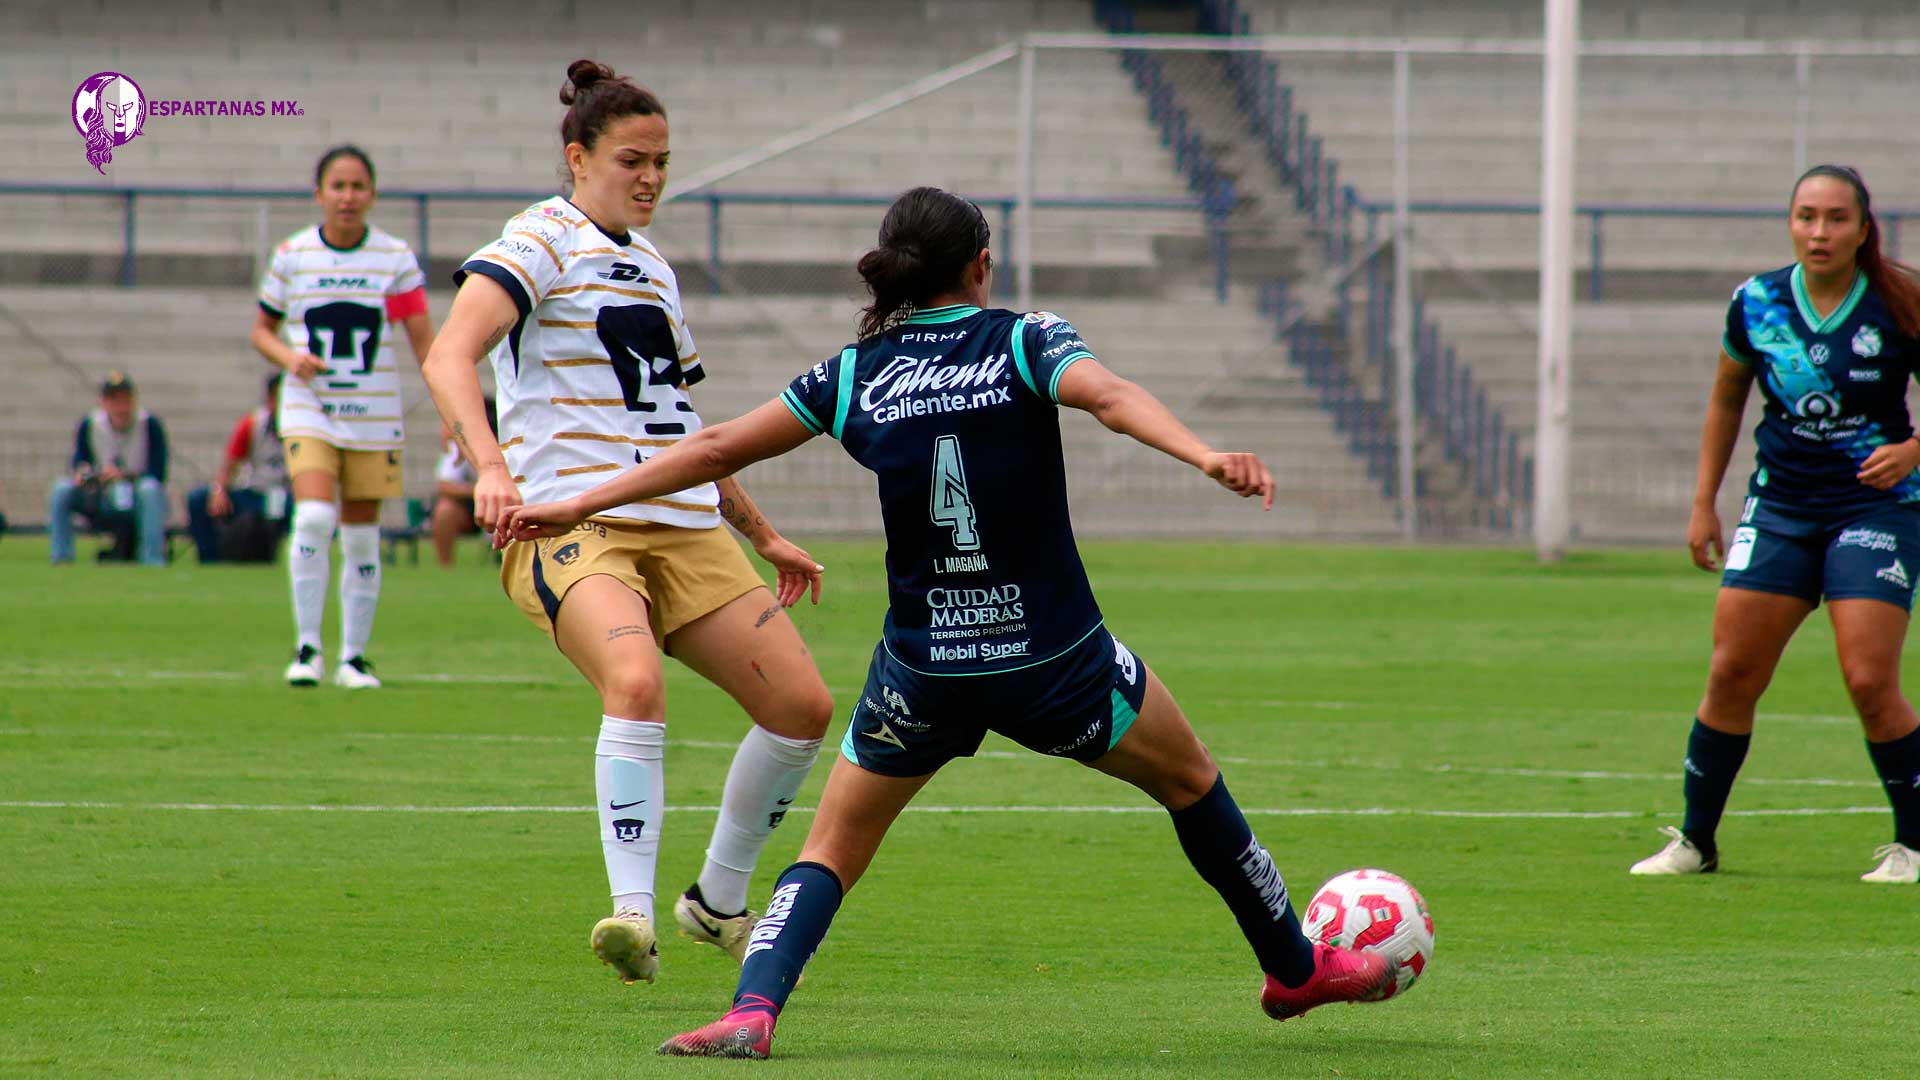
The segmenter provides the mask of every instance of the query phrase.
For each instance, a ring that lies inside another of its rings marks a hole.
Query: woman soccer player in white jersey
[[[344,144],[323,153],[315,169],[316,198],[324,220],[291,236],[276,249],[261,284],[251,342],[262,355],[287,371],[277,415],[294,499],[289,562],[297,640],[285,677],[291,686],[314,687],[323,672],[321,636],[332,539],[337,525],[342,551],[340,582],[341,649],[333,680],[340,686],[362,690],[381,686],[365,656],[380,592],[379,517],[381,500],[402,495],[403,413],[392,342],[396,328],[404,329],[417,361],[427,356],[433,337],[423,277],[408,244],[366,221],[375,199],[374,169],[366,153]]]
[[[1272,477],[1254,454],[1213,451],[1144,389],[1102,368],[1072,325],[1053,314],[984,310],[991,280],[987,222],[973,203],[934,188],[917,188],[895,201],[859,271],[874,294],[855,345],[799,376],[781,397],[738,419],[710,427],[622,476],[560,502],[520,507],[496,528],[496,540],[558,535],[606,508],[719,477],[828,433],[877,477],[886,533],[890,603],[883,634],[800,860],[783,873],[750,943],[732,1008],[722,1020],[666,1041],[662,1054],[765,1058],[779,1012],[845,895],[865,871],[891,823],[940,766],[974,753],[989,728],[1042,753],[1079,761],[1136,786],[1168,809],[1183,852],[1232,910],[1265,976],[1260,1001],[1268,1015],[1284,1020],[1324,1003],[1375,999],[1391,976],[1384,956],[1315,945],[1304,936],[1280,874],[1252,833],[1215,764],[1164,685],[1106,629],[1077,552],[1069,520],[1057,405],[1084,409],[1109,428],[1192,465],[1234,493],[1272,502]]]
[[[665,718],[661,653],[670,654],[733,697],[754,721],[732,761],[704,869],[675,905],[676,921],[688,935],[742,957],[755,916],[747,907],[748,884],[760,851],[811,768],[832,710],[831,698],[786,611],[809,587],[818,602],[822,567],[772,529],[735,479],[700,484],[607,507],[566,536],[508,547],[501,574],[507,592],[599,692],[602,706],[595,772],[602,842],[615,913],[594,926],[589,944],[627,982],[653,979],[659,965],[652,915],[663,804]],[[668,130],[665,108],[655,95],[597,63],[581,59],[568,68],[561,133],[569,193],[531,206],[461,267],[453,310],[423,370],[442,415],[477,472],[474,515],[489,528],[527,494],[541,500],[567,498],[702,427],[686,390],[705,375],[683,313],[673,271],[637,229],[650,225],[667,176]],[[777,600],[757,576],[721,521],[736,527],[777,571]],[[491,353],[498,400],[498,437],[488,431],[475,366]]]

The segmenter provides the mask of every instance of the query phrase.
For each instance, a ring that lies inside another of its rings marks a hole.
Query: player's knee
[[[1720,649],[1714,652],[1709,671],[1709,692],[1718,696],[1741,698],[1757,698],[1765,689],[1770,677],[1769,666],[1731,650]]]
[[[798,739],[815,739],[822,738],[832,718],[834,706],[831,695],[822,681],[816,676],[807,686],[795,694],[791,707],[792,717],[791,730],[777,733]]]
[[[1897,711],[1902,700],[1896,671],[1878,666],[1859,665],[1844,667],[1843,674],[1848,693],[1863,722],[1871,727],[1888,713]]]
[[[600,679],[599,688],[603,701],[603,710],[607,715],[631,719],[656,720],[664,715],[664,694],[660,680],[647,672],[628,669],[609,673]]]

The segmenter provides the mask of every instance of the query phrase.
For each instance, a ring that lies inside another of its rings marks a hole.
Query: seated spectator
[[[126,374],[115,372],[102,381],[99,407],[81,419],[77,427],[70,475],[55,481],[48,504],[52,563],[70,563],[74,556],[73,517],[76,513],[88,521],[90,528],[111,533],[116,542],[99,556],[104,559],[137,559],[144,565],[164,565],[168,446],[163,423],[138,405],[134,383]]]
[[[219,474],[212,484],[192,489],[187,500],[189,527],[201,562],[273,562],[288,525],[288,479],[276,415],[282,373],[275,373],[266,380],[264,404],[241,417],[232,430]]]
[[[477,532],[473,496],[478,475],[462,454],[450,431],[443,422],[441,433],[443,451],[436,467],[436,493],[431,514],[431,530],[437,560],[443,568],[452,567],[455,561],[455,544],[459,537]],[[493,398],[487,396],[484,400],[489,427],[497,431],[496,405]]]

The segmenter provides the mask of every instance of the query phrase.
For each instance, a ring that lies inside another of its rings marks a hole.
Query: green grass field
[[[461,570],[390,568],[372,654],[389,686],[374,694],[279,686],[291,631],[282,569],[46,567],[44,542],[7,537],[0,562],[0,1076],[693,1077],[757,1071],[788,1077],[1870,1077],[1911,1075],[1920,1002],[1919,890],[1858,883],[1891,824],[1839,680],[1827,625],[1810,621],[1779,673],[1721,841],[1725,870],[1715,877],[1649,881],[1625,875],[1680,811],[1678,760],[1705,669],[1713,582],[1674,551],[1588,553],[1544,570],[1519,551],[1090,543],[1087,562],[1111,626],[1181,698],[1302,905],[1320,880],[1352,866],[1388,867],[1421,887],[1438,924],[1435,962],[1411,995],[1379,1006],[1332,1007],[1278,1026],[1256,1008],[1257,971],[1226,910],[1185,865],[1165,817],[1134,792],[1074,764],[1031,756],[998,738],[933,781],[848,902],[785,1015],[768,1065],[656,1059],[661,1038],[719,1015],[735,975],[718,951],[667,941],[658,984],[625,988],[587,952],[586,930],[607,909],[590,787],[597,700],[505,599],[472,547]],[[742,716],[715,690],[670,666],[668,800],[660,886],[669,895],[695,875]],[[817,543],[830,570],[827,603],[795,614],[843,708],[861,682],[885,601],[876,545]],[[811,818],[796,812],[764,856],[755,902],[798,848]],[[799,801],[817,796],[824,761]]]

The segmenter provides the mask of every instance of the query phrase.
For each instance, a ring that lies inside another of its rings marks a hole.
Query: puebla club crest
[[[1870,325],[1862,325],[1853,337],[1851,345],[1853,353],[1858,357],[1869,358],[1878,356],[1882,349],[1882,339],[1877,327]]]
[[[149,111],[147,100],[138,85],[125,74],[107,71],[93,74],[83,81],[75,91],[72,106],[73,122],[85,142],[87,161],[104,176],[104,165],[111,162],[113,148],[124,145],[140,134]]]

